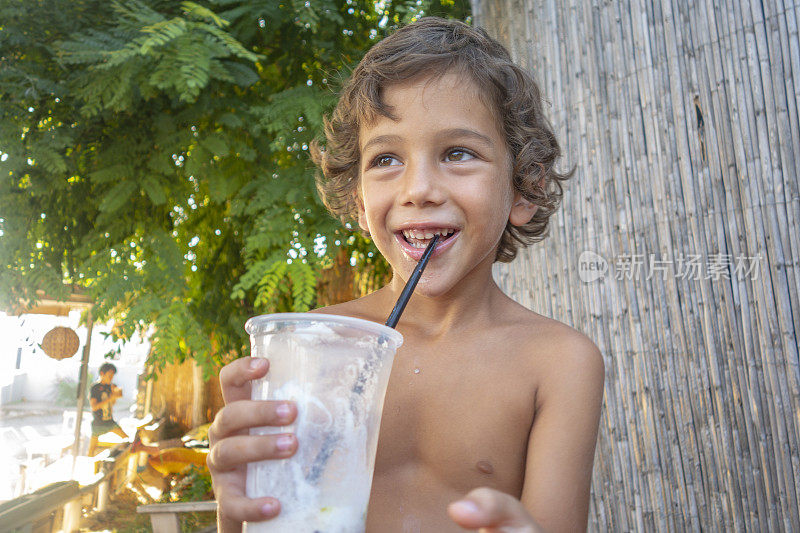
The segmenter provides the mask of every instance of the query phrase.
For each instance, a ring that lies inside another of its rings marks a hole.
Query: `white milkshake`
[[[354,318],[311,313],[267,315],[250,319],[245,327],[251,337],[251,352],[254,357],[264,357],[270,359],[270,370],[265,378],[253,383],[252,398],[256,400],[292,400],[297,402],[298,416],[293,426],[256,428],[250,434],[295,433],[298,439],[298,452],[289,459],[253,463],[248,466],[247,493],[249,497],[272,496],[281,502],[281,515],[269,521],[246,523],[246,532],[339,533],[364,531],[384,396],[395,351],[402,343],[402,336],[394,330],[379,324]]]

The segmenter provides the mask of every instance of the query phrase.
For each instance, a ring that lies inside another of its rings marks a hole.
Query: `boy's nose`
[[[418,206],[433,205],[438,205],[444,202],[444,193],[438,169],[435,165],[423,162],[409,162],[404,169],[401,181],[402,185],[398,198],[401,204]]]

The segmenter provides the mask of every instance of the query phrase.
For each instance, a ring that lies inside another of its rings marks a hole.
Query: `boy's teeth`
[[[434,235],[439,235],[445,237],[453,233],[455,231],[450,229],[426,230],[403,230],[402,233],[406,240],[412,247],[419,248],[425,248],[427,245],[429,240],[433,238]]]
[[[408,239],[429,240],[435,235],[445,236],[453,232],[452,230],[444,229],[438,230],[403,230],[403,235]]]

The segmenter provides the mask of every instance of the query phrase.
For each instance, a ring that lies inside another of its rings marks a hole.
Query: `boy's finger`
[[[509,495],[493,489],[485,488],[479,488],[470,492],[463,499],[449,505],[447,511],[451,518],[462,527],[469,529],[487,528],[487,531],[502,533],[531,533],[540,531],[531,517],[520,501]]]
[[[276,516],[280,511],[280,502],[273,498],[266,498],[250,499],[245,496],[228,493],[222,497],[218,497],[219,506],[217,511],[218,517],[218,532],[223,533],[241,533],[243,521],[256,522],[267,520]]]
[[[207,465],[209,469],[216,473],[234,470],[246,463],[271,459],[282,459],[290,457],[295,453],[297,446],[297,440],[295,435],[286,433],[273,435],[253,436],[249,435],[243,436],[235,436],[227,438],[212,447],[207,457]]]
[[[268,360],[262,358],[244,357],[231,362],[221,369],[219,376],[221,389],[225,404],[244,399],[250,399],[251,395],[251,380],[260,378],[266,375],[269,365]]]
[[[213,444],[224,438],[238,434],[242,434],[246,430],[253,427],[268,426],[283,426],[291,424],[297,415],[297,408],[293,402],[283,401],[263,401],[242,400],[225,406],[217,414],[208,432],[209,441]]]

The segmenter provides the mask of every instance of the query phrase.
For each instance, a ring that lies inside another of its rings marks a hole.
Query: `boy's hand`
[[[519,500],[505,493],[485,487],[473,490],[462,499],[449,505],[447,511],[451,519],[463,528],[470,529],[479,529],[483,533],[542,533],[543,531]]]
[[[289,425],[294,421],[297,413],[295,405],[291,402],[273,401],[252,401],[250,381],[264,376],[268,369],[268,360],[246,357],[226,365],[220,372],[220,384],[226,406],[218,413],[208,433],[210,450],[206,462],[211,474],[215,496],[218,503],[218,529],[220,533],[241,532],[243,521],[262,521],[276,516],[281,508],[279,502],[273,498],[250,499],[246,496],[245,487],[247,463],[270,459],[283,459],[293,455],[297,447],[296,437],[292,434],[250,436],[248,430],[252,427]]]

